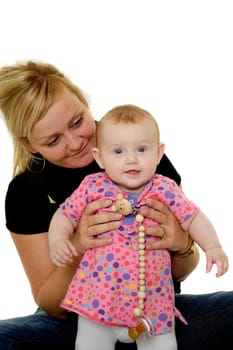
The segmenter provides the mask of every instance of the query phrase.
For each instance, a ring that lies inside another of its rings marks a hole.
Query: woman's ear
[[[37,153],[37,150],[34,149],[26,138],[20,137],[18,139],[19,141],[26,150],[31,153]]]
[[[95,160],[101,169],[105,169],[104,164],[102,160],[100,152],[98,148],[93,148],[92,151],[93,156]]]
[[[157,164],[159,164],[161,160],[161,159],[163,156],[165,152],[165,145],[164,143],[160,143],[158,147],[158,159]]]

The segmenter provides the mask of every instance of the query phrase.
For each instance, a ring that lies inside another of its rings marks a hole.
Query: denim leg
[[[27,316],[3,320],[0,320],[0,350],[47,350],[51,349],[62,350],[74,350],[77,326],[77,314],[70,314],[69,319],[65,320],[53,318],[47,315],[44,311],[39,309],[34,314]]]
[[[219,292],[207,294],[191,295],[180,294],[176,296],[176,306],[182,313],[188,322],[188,326],[183,325],[178,319],[176,322],[176,330],[178,346],[178,350],[206,350],[233,349],[233,291],[227,292]]]
[[[59,350],[75,350],[75,343],[77,328],[77,314],[71,312],[68,320],[65,320],[53,318],[47,315],[48,314],[39,308],[34,314],[22,317],[0,320],[0,350],[50,350],[54,349]],[[116,350],[136,350],[136,344],[124,344],[117,341]]]
[[[183,325],[178,319],[176,322],[176,331],[178,346],[178,350],[206,350],[233,349],[233,292],[221,292],[199,295],[188,295],[182,294],[176,296],[176,306],[182,313],[188,322],[188,326]],[[77,326],[77,315],[71,313],[68,320],[57,319],[50,317],[42,310],[38,310],[35,314],[28,316],[4,320],[0,320],[0,350],[49,350],[53,349],[60,350],[74,350]],[[116,346],[116,350],[130,349],[135,350],[137,344],[123,344],[118,342]]]

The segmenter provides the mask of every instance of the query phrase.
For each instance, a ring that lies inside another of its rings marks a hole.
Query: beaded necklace
[[[144,301],[146,297],[146,284],[145,273],[146,269],[145,246],[145,228],[143,225],[144,218],[141,214],[137,213],[136,208],[132,208],[131,203],[127,199],[123,198],[123,194],[118,194],[116,204],[112,208],[113,211],[125,216],[132,214],[135,215],[135,219],[138,225],[137,229],[138,237],[138,261],[139,265],[138,276],[139,281],[138,292],[138,307],[133,310],[134,316],[138,317],[140,323],[135,327],[130,327],[128,331],[130,337],[134,340],[138,338],[140,334],[145,333],[149,335],[153,335],[153,328],[151,323],[147,316],[144,313]]]

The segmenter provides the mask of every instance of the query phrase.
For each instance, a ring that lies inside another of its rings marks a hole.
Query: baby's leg
[[[171,332],[173,333],[166,333],[168,334],[149,336],[141,335],[136,341],[138,349],[139,350],[177,350],[177,344],[176,340],[175,331]]]
[[[109,350],[114,350],[115,347],[116,337],[113,331],[113,327],[106,326],[99,323],[95,322],[80,315],[79,314],[78,321],[78,331],[75,344],[75,350],[90,350],[94,349]]]
[[[75,346],[75,350],[91,350],[97,348],[103,350],[115,350],[115,344],[119,341],[126,344],[121,344],[125,349],[127,344],[134,343],[134,341],[129,337],[128,332],[128,328],[120,327],[108,326],[91,320],[79,315],[78,320],[78,331]],[[118,344],[119,350],[122,347],[119,345]]]

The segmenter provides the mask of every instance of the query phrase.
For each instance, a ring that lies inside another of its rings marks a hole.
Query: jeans
[[[197,295],[183,294],[176,296],[176,306],[183,313],[188,323],[187,327],[178,320],[176,322],[176,331],[178,346],[178,350],[206,350],[233,349],[233,291],[227,292],[219,292],[208,294]]]
[[[233,291],[231,292],[219,292],[210,294],[194,295],[188,295],[182,294],[176,296],[176,306],[182,313],[188,322],[187,326],[176,320],[176,331],[178,346],[178,350],[206,350],[233,349]],[[4,320],[0,320],[0,350],[47,350],[51,349],[62,350],[74,350],[77,326],[77,315],[71,313],[68,320],[63,320],[50,317],[43,311],[39,309],[33,315]],[[116,350],[137,350],[136,344],[125,344],[117,342],[116,346]]]

